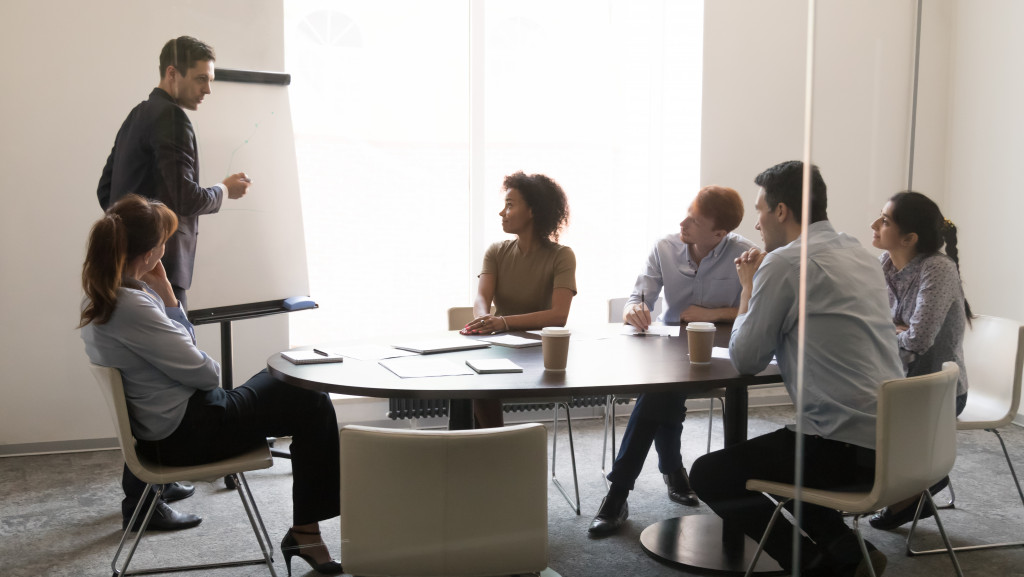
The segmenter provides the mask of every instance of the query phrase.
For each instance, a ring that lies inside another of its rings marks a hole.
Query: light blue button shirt
[[[802,417],[804,433],[869,448],[875,448],[878,386],[885,380],[903,378],[904,374],[889,310],[887,290],[879,262],[851,236],[836,232],[827,220],[809,225],[808,240],[806,340]],[[742,374],[755,374],[766,368],[773,355],[777,357],[780,370],[790,396],[796,400],[798,294],[799,288],[800,238],[769,253],[754,276],[752,293],[747,313],[738,315],[734,323],[730,343],[730,354],[734,365]]]
[[[144,290],[123,287],[119,289],[116,307],[109,321],[101,325],[91,323],[81,329],[81,337],[85,343],[87,356],[95,364],[119,369],[122,375],[133,432],[138,439],[155,441],[168,437],[178,426],[184,416],[189,398],[197,390],[211,390],[219,386],[220,365],[196,347],[192,326],[181,307],[167,307],[144,283],[140,283]]]
[[[692,260],[688,245],[676,234],[667,236],[657,242],[637,279],[627,305],[640,303],[642,291],[648,308],[652,310],[659,295],[664,287],[665,299],[664,313],[656,320],[673,323],[679,322],[682,312],[692,305],[708,308],[738,307],[741,289],[734,262],[736,257],[756,245],[740,235],[729,233],[712,251],[701,260],[699,267]]]

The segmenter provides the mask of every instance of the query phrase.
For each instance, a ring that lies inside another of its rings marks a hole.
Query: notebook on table
[[[409,351],[421,354],[431,354],[484,348],[488,348],[490,344],[482,341],[472,340],[439,339],[433,340],[418,341],[392,345],[393,348]]]

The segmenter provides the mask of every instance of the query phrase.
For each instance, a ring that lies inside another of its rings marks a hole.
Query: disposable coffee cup
[[[542,344],[542,351],[545,370],[552,371],[564,371],[566,368],[571,330],[561,327],[546,327],[541,330]]]
[[[688,341],[689,355],[691,364],[705,365],[711,363],[712,352],[716,328],[714,323],[706,322],[689,322],[686,327]]]

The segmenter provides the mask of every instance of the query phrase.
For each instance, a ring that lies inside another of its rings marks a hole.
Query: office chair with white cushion
[[[955,362],[946,362],[941,371],[933,374],[886,381],[880,386],[877,407],[875,479],[870,491],[850,492],[816,489],[805,487],[800,491],[803,502],[839,510],[854,515],[853,525],[865,563],[871,576],[875,575],[859,526],[859,518],[915,495],[920,495],[917,506],[919,512],[926,502],[933,505],[928,488],[946,476],[952,468],[956,457],[955,393],[959,369]],[[793,499],[798,489],[794,485],[751,478],[746,484],[747,489],[778,497],[778,504],[747,570],[746,576],[751,575],[770,532],[784,505]],[[935,519],[957,574],[962,577],[962,571],[937,512]]]
[[[984,430],[993,433],[998,439],[1022,504],[1024,504],[1024,494],[1012,464],[1003,439],[997,430],[1011,423],[1017,414],[1020,402],[1024,361],[1024,327],[1018,321],[979,314],[965,332],[963,344],[965,365],[969,380],[968,402],[957,420],[957,430]],[[954,548],[960,551],[1022,546],[1024,541],[973,545]],[[913,527],[907,538],[907,552],[912,555],[938,553],[943,549],[916,551],[911,548]]]
[[[552,424],[551,481],[560,492],[576,514],[580,515],[581,511],[578,480],[572,431],[570,407],[593,406],[604,399],[596,396],[586,397],[551,397],[531,399],[519,399],[504,401],[502,405],[505,412],[512,412],[542,410],[553,410]],[[565,411],[565,419],[568,437],[574,487],[574,497],[570,495],[556,475],[559,413],[560,409]],[[448,311],[448,330],[460,330],[474,318],[472,307],[450,307]],[[492,305],[492,314],[496,311]]]
[[[542,424],[532,423],[490,429],[455,431],[387,429],[349,425],[340,430],[340,457],[343,464],[340,481],[341,557],[348,573],[368,577],[390,575],[410,577],[433,576],[463,577],[539,573],[547,566],[548,545],[546,465],[546,430]]]
[[[261,442],[248,452],[220,461],[203,465],[172,467],[152,462],[136,452],[136,440],[132,434],[121,375],[117,369],[90,364],[90,368],[99,385],[116,428],[118,440],[126,463],[133,474],[148,485],[143,493],[147,495],[153,485],[157,485],[156,498],[151,500],[133,543],[121,568],[117,569],[117,561],[147,500],[141,498],[121,539],[111,564],[114,577],[127,574],[128,566],[147,528],[164,484],[187,480],[212,480],[227,476],[232,479],[263,555],[262,559],[231,561],[133,571],[131,574],[187,571],[259,564],[266,564],[272,576],[276,576],[273,564],[273,547],[243,472],[269,468],[274,463],[266,442]]]

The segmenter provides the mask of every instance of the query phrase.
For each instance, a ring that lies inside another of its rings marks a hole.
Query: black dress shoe
[[[194,485],[187,483],[176,482],[166,485],[162,494],[162,497],[165,502],[172,502],[184,499],[190,497],[195,493],[195,489]]]
[[[202,518],[192,514],[186,514],[177,512],[164,502],[158,502],[146,531],[170,531],[186,529],[194,527],[201,523]],[[145,513],[144,511],[140,513],[131,531],[138,531],[142,523]],[[127,527],[130,517],[123,518],[122,529]]]
[[[616,507],[616,502],[609,502],[607,495],[602,501],[599,511],[597,515],[592,522],[588,530],[590,534],[602,536],[612,534],[618,530],[628,517],[628,502],[624,500]]]
[[[700,502],[696,494],[691,488],[685,467],[681,467],[677,471],[663,476],[668,489],[669,498],[674,502],[689,506],[699,506]]]
[[[872,516],[869,520],[870,525],[876,529],[890,531],[912,521],[916,510],[917,505],[916,501],[911,504],[899,510],[894,510],[890,507],[885,508],[881,511]],[[930,503],[925,502],[919,519],[924,519],[934,515],[934,510]]]

